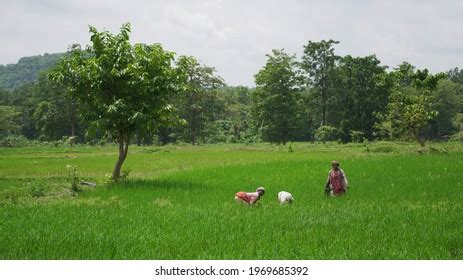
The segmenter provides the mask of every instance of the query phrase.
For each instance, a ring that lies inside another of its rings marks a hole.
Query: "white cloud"
[[[421,68],[426,67],[435,72],[444,71],[456,66],[463,67],[463,27],[463,5],[461,1],[359,1],[308,1],[296,0],[278,1],[274,0],[248,1],[179,0],[167,1],[133,0],[129,1],[53,0],[38,1],[28,0],[0,0],[0,35],[0,64],[15,63],[20,57],[38,54],[65,51],[68,45],[75,43],[88,44],[88,24],[114,31],[124,22],[130,21],[132,25],[132,41],[150,43],[159,42],[169,49],[181,54],[193,55],[209,66],[214,66],[230,85],[240,84],[253,85],[253,76],[265,62],[265,54],[270,52],[272,48],[283,48],[292,53],[301,53],[302,47],[308,40],[335,39],[341,41],[337,48],[339,54],[366,55],[375,53],[382,62],[392,67],[405,60]]]

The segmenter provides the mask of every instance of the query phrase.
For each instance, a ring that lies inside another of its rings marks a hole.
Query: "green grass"
[[[415,145],[406,143],[373,143],[367,148],[361,144],[350,145],[293,143],[294,152],[289,152],[288,147],[265,144],[253,145],[220,145],[200,146],[132,147],[124,167],[132,170],[129,179],[112,186],[103,186],[106,174],[112,170],[116,154],[116,147],[39,147],[0,149],[0,259],[463,259],[463,149],[460,143],[433,144],[433,148],[420,153]],[[323,197],[323,187],[332,158],[340,160],[351,186],[347,194],[339,199]],[[68,164],[77,165],[84,179],[98,182],[98,188],[86,188],[76,196],[70,192],[66,168]],[[267,190],[258,207],[237,206],[232,195],[239,190],[253,191],[259,185],[264,185]],[[293,192],[295,204],[281,207],[277,202],[276,194],[282,190]]]

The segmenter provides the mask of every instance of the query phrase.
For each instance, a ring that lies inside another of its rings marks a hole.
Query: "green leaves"
[[[400,87],[393,90],[388,107],[388,118],[391,123],[391,127],[393,135],[400,136],[406,133],[411,135],[424,147],[424,139],[422,136],[422,131],[429,123],[437,117],[438,112],[431,108],[432,102],[430,102],[431,97],[429,90],[417,89],[413,87]]]
[[[130,23],[122,24],[119,34],[112,34],[107,31],[100,32],[93,26],[89,26],[91,45],[85,52],[78,48],[72,48],[70,57],[63,59],[49,76],[53,80],[66,86],[68,92],[75,96],[84,110],[84,116],[91,122],[98,122],[99,126],[116,138],[119,146],[119,157],[114,170],[112,178],[116,180],[120,175],[121,167],[127,155],[128,147],[132,136],[137,132],[153,130],[169,118],[164,115],[169,113],[165,108],[170,97],[179,91],[175,84],[181,81],[179,71],[173,68],[174,53],[166,51],[158,44],[153,45],[137,44],[133,46],[129,41],[131,29]]]
[[[0,137],[3,137],[15,132],[19,130],[18,121],[20,114],[20,113],[15,107],[11,106],[6,106],[0,105]]]
[[[107,31],[100,32],[93,26],[89,26],[91,45],[85,52],[78,47],[72,49],[70,56],[62,61],[49,76],[54,80],[65,85],[70,93],[76,96],[86,110],[86,116],[91,121],[102,121],[105,125],[105,129],[116,134],[122,131],[127,135],[138,129],[145,129],[149,127],[154,127],[157,122],[162,119],[162,109],[166,104],[169,96],[177,92],[177,87],[173,85],[179,78],[177,72],[172,66],[174,53],[166,51],[158,44],[153,45],[137,44],[133,46],[129,43],[131,29],[130,23],[122,24],[119,34],[112,34]]]
[[[218,119],[218,117],[224,109],[222,103],[217,96],[217,89],[225,85],[224,80],[219,76],[215,75],[215,69],[201,64],[194,57],[188,56],[180,56],[176,62],[177,70],[181,80],[178,85],[181,89],[181,93],[176,100],[178,114],[181,119],[178,123],[183,124],[180,135],[187,141],[194,144],[205,140],[205,137],[208,132],[208,128],[212,122]]]
[[[289,141],[296,132],[298,115],[301,109],[298,102],[300,89],[300,77],[294,55],[290,55],[282,50],[272,50],[272,53],[267,55],[267,61],[265,65],[255,76],[256,88],[252,110],[254,117],[259,124],[263,139],[267,141],[279,143],[285,143]]]

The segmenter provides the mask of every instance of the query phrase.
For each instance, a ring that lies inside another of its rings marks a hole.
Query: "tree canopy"
[[[254,97],[254,104],[253,109],[255,118],[259,122],[263,140],[273,142],[282,143],[284,144],[292,139],[292,136],[296,134],[298,107],[298,95],[300,88],[301,78],[297,72],[295,57],[288,54],[282,50],[274,49],[272,53],[267,55],[267,61],[264,67],[255,75],[256,89]]]
[[[228,142],[240,142],[247,143],[265,141],[284,144],[290,141],[323,141],[358,142],[366,140],[405,140],[414,139],[422,145],[428,140],[463,139],[463,70],[455,67],[444,73],[431,73],[427,68],[419,69],[410,63],[404,62],[390,69],[373,54],[361,57],[337,54],[335,47],[340,43],[334,40],[308,41],[302,48],[301,58],[287,53],[282,49],[273,50],[267,57],[266,63],[255,75],[255,87],[227,86],[214,67],[202,64],[196,57],[175,54],[158,44],[130,44],[130,24],[124,24],[117,35],[90,27],[90,46],[84,48],[73,44],[67,53],[24,58],[14,65],[0,66],[0,104],[2,112],[1,143],[5,145],[16,145],[15,137],[25,137],[32,140],[62,142],[71,137],[82,143],[92,144],[116,142],[121,152],[112,177],[117,178],[130,144],[145,145],[185,142],[194,144]]]
[[[174,53],[164,50],[160,44],[149,45],[141,44],[132,45],[129,40],[130,24],[123,24],[118,34],[112,34],[107,31],[100,32],[91,25],[90,30],[92,45],[83,51],[79,46],[74,46],[69,56],[63,59],[53,70],[50,74],[51,79],[60,84],[64,85],[67,91],[76,98],[86,119],[97,122],[117,143],[119,147],[119,157],[113,172],[113,179],[119,179],[122,165],[127,155],[129,144],[136,131],[153,129],[161,124],[171,109],[168,102],[170,96],[180,91],[183,82],[179,71],[173,67]]]

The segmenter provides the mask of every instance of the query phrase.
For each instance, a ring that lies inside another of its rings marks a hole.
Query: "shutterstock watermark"
[[[212,266],[205,268],[201,268],[197,267],[193,268],[169,267],[161,266],[155,269],[155,276],[238,276],[240,273],[239,269],[233,268],[216,268]]]

